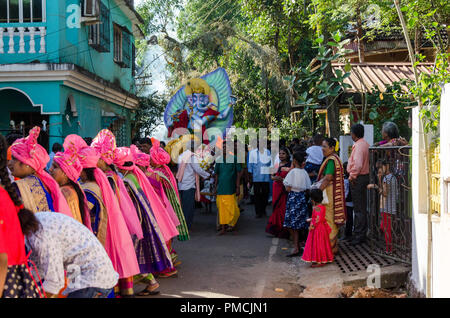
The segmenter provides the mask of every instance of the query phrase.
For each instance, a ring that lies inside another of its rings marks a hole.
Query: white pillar
[[[19,49],[18,53],[21,54],[25,53],[25,49],[24,32],[25,27],[18,27],[20,40],[19,41]]]
[[[40,49],[39,53],[46,53],[46,43],[45,39],[46,33],[46,28],[44,27],[39,27],[41,39],[40,40]]]
[[[35,46],[35,42],[34,38],[35,34],[35,27],[29,27],[30,43],[30,48],[28,53],[36,53]]]
[[[0,54],[3,54],[4,52],[4,43],[3,38],[4,28],[0,27]]]
[[[14,46],[14,27],[8,27],[9,39],[9,49],[8,53],[11,54],[15,53]]]

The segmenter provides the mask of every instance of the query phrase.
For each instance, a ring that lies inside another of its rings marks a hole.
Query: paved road
[[[268,217],[256,220],[253,205],[244,205],[245,209],[242,213],[235,233],[228,233],[223,236],[218,236],[216,230],[216,207],[209,215],[203,210],[197,208],[191,233],[191,240],[186,242],[175,242],[174,247],[182,264],[178,266],[178,278],[158,278],[161,294],[157,296],[148,296],[153,298],[162,297],[192,298],[241,297],[257,298],[274,297],[296,297],[300,292],[297,284],[298,278],[298,260],[293,261],[285,257],[291,250],[291,245],[289,241],[270,237],[264,232]],[[136,285],[136,291],[143,289],[144,285]],[[269,206],[266,211],[272,211]]]

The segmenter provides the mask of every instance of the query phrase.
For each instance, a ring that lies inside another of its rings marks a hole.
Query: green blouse
[[[323,174],[324,176],[327,175],[334,175],[335,173],[335,165],[334,160],[329,160],[326,166]]]

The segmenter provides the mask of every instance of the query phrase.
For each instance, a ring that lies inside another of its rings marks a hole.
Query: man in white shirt
[[[103,246],[92,232],[81,223],[72,218],[60,213],[48,212],[41,212],[35,214],[41,226],[37,232],[28,236],[26,240],[26,246],[32,250],[31,258],[35,263],[43,283],[43,287],[47,297],[55,298],[66,283],[64,272],[67,272],[68,285],[64,293],[69,298],[106,298],[118,282],[119,276]]]
[[[266,216],[266,207],[268,203],[270,192],[271,173],[272,163],[271,152],[267,148],[267,140],[265,140],[261,143],[265,146],[250,150],[249,155],[248,170],[250,178],[250,182],[254,187],[254,192],[255,210],[256,218],[261,218]]]
[[[308,156],[306,161],[306,165],[304,169],[308,172],[312,183],[316,181],[323,159],[323,153],[322,148],[323,136],[317,133],[313,138],[314,145],[308,148],[307,148],[306,152]]]
[[[200,189],[196,189],[196,174],[205,179],[211,175],[202,169],[198,163],[192,151],[194,144],[192,140],[187,143],[187,150],[182,153],[179,157],[178,164],[178,171],[176,177],[178,181],[178,188],[180,196],[182,208],[188,228],[190,230],[193,222],[195,206],[195,196],[196,190],[200,191]]]

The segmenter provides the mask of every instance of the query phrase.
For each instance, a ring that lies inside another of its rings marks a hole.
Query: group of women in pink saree
[[[153,139],[150,153],[141,152],[134,144],[129,147],[117,147],[115,136],[107,129],[101,130],[89,146],[79,135],[68,135],[63,142],[64,151],[56,154],[49,172],[44,170],[49,160],[48,152],[37,142],[40,131],[40,127],[34,127],[26,138],[16,140],[10,148],[12,157],[8,164],[10,171],[16,179],[15,183],[25,208],[35,213],[49,211],[61,213],[76,219],[94,233],[105,249],[119,277],[119,282],[114,291],[116,297],[135,297],[133,284],[137,282],[145,283],[147,287],[137,295],[145,296],[158,293],[159,284],[154,277],[174,277],[177,273],[176,267],[180,263],[172,245],[174,238],[183,241],[189,240],[189,234],[181,207],[176,180],[169,168],[170,156],[159,144],[159,140]]]

